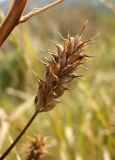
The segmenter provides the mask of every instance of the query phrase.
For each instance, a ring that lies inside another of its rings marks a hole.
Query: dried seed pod
[[[49,51],[49,53],[52,57],[51,61],[47,60],[45,79],[45,81],[43,81],[39,78],[37,78],[39,83],[39,85],[37,95],[35,99],[35,103],[36,109],[38,112],[42,112],[43,110],[45,112],[50,110],[54,108],[57,103],[57,101],[56,99],[60,97],[64,92],[66,90],[64,86],[64,84],[65,84],[71,81],[75,78],[79,78],[82,76],[76,75],[74,73],[77,69],[78,71],[79,66],[81,66],[81,64],[84,64],[86,58],[89,58],[90,56],[83,53],[84,50],[86,45],[91,44],[94,38],[84,42],[82,42],[81,37],[87,23],[88,22],[86,22],[82,29],[80,33],[74,37],[71,37],[69,33],[66,40],[63,37],[64,43],[64,45],[63,46],[52,42],[56,47],[57,48],[57,52]]]

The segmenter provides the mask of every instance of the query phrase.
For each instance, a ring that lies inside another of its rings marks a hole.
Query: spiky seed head
[[[89,39],[88,41],[82,42],[81,37],[87,23],[88,22],[86,22],[82,29],[80,33],[74,37],[71,37],[69,33],[68,34],[67,39],[62,39],[64,40],[64,44],[62,45],[57,44],[51,41],[56,47],[57,49],[56,53],[52,51],[49,51],[51,56],[54,57],[50,60],[47,60],[46,70],[45,77],[45,81],[43,81],[39,78],[38,77],[40,76],[36,76],[39,83],[38,90],[35,100],[35,102],[36,110],[39,112],[45,112],[50,110],[54,108],[57,103],[57,98],[59,98],[64,92],[67,88],[67,86],[65,90],[65,84],[66,84],[71,81],[75,78],[80,78],[81,76],[75,74],[74,72],[78,70],[81,65],[83,66],[85,59],[91,57],[88,55],[84,54],[84,50],[86,45],[90,44],[95,39]]]
[[[28,137],[28,139],[29,139],[27,144],[24,145],[23,151],[22,153],[26,160],[40,160],[48,154],[47,147],[46,147],[48,143],[48,137],[44,136],[42,136],[38,134],[39,135],[37,135],[33,137]]]

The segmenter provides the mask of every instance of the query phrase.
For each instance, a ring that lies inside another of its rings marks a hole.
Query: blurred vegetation
[[[89,70],[83,71],[85,79],[83,80],[74,81],[71,86],[73,90],[65,93],[61,99],[61,103],[57,105],[55,109],[48,113],[41,113],[30,128],[25,136],[21,140],[14,151],[7,158],[8,160],[15,159],[23,159],[23,157],[20,153],[21,146],[26,140],[27,135],[31,135],[37,133],[50,137],[49,152],[49,156],[44,159],[57,160],[115,160],[115,83],[115,15],[106,11],[100,12],[93,8],[86,7],[85,5],[72,8],[68,6],[52,10],[32,19],[26,23],[17,27],[9,37],[0,50],[0,107],[9,119],[8,123],[9,125],[8,131],[4,140],[4,144],[1,148],[2,152],[7,148],[11,141],[20,131],[26,123],[34,110],[33,100],[37,90],[37,84],[32,73],[33,70],[42,77],[44,71],[44,67],[38,59],[45,60],[45,56],[49,55],[41,50],[54,49],[48,39],[51,39],[59,43],[63,43],[58,33],[61,33],[65,38],[69,29],[71,34],[72,35],[78,34],[87,18],[89,22],[83,37],[84,40],[91,37],[95,36],[98,31],[101,35],[97,38],[96,43],[88,47],[85,52],[95,57],[85,66],[89,68]]]

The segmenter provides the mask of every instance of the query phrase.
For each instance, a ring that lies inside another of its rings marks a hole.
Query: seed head
[[[27,144],[25,146],[23,150],[23,154],[26,158],[26,160],[39,160],[43,158],[43,157],[47,155],[48,151],[47,153],[46,146],[48,142],[48,137],[43,136],[39,135],[34,136],[36,137],[29,137],[30,142]]]
[[[93,42],[93,39],[87,40],[89,41],[82,42],[81,37],[86,25],[86,22],[80,33],[74,37],[71,37],[69,33],[68,32],[67,39],[64,39],[63,37],[64,43],[63,45],[55,44],[57,43],[50,41],[56,46],[57,50],[56,52],[52,51],[49,50],[49,54],[52,56],[51,60],[47,60],[47,63],[45,64],[46,70],[45,75],[45,79],[44,81],[39,78],[38,75],[35,74],[37,80],[39,84],[37,94],[35,98],[35,106],[37,111],[40,112],[46,112],[54,108],[57,103],[57,98],[59,98],[67,89],[67,87],[65,87],[66,84],[76,78],[80,78],[81,76],[74,73],[74,72],[78,70],[78,69],[85,61],[85,59],[91,57],[88,55],[84,54],[84,50],[87,45]]]

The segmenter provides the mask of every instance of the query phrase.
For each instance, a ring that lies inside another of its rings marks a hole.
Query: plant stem
[[[7,38],[12,31],[18,23],[22,14],[23,11],[26,5],[27,1],[28,0],[14,0],[14,1],[9,12],[4,21],[0,26],[0,47]]]
[[[0,158],[0,160],[3,160],[11,151],[20,139],[24,134],[31,124],[36,117],[39,112],[36,111],[33,115],[29,121],[26,125],[21,132],[16,138],[14,141],[9,147],[3,154]]]
[[[52,3],[45,6],[41,8],[37,8],[32,10],[31,12],[24,16],[22,16],[19,22],[20,23],[24,23],[25,22],[32,17],[46,11],[51,8],[54,7],[59,4],[63,2],[65,0],[55,0],[57,1],[53,2]]]

